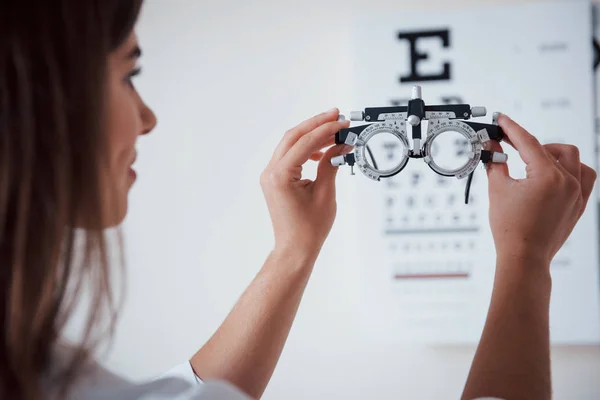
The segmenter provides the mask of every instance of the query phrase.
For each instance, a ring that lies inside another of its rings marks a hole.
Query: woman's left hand
[[[339,110],[334,109],[316,116],[287,131],[276,149],[270,162],[261,175],[260,182],[267,204],[275,233],[275,251],[296,254],[302,257],[316,258],[333,225],[336,213],[336,200],[335,179],[338,167],[332,166],[330,162],[332,157],[346,153],[351,150],[351,146],[335,145],[334,136],[340,129],[349,127],[349,121],[338,122]],[[317,177],[314,181],[302,178],[302,166],[310,159],[319,161]],[[326,147],[330,147],[324,154],[320,151]]]

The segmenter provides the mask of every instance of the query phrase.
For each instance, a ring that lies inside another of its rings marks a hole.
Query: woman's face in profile
[[[136,172],[131,168],[137,156],[135,146],[136,141],[140,135],[146,134],[153,130],[156,124],[156,118],[154,114],[143,102],[132,82],[132,78],[139,72],[138,59],[141,54],[136,35],[132,32],[125,42],[109,56],[107,72],[106,95],[106,102],[105,106],[106,114],[105,122],[110,168],[109,182],[103,182],[103,203],[107,211],[109,219],[105,222],[106,227],[115,226],[122,222],[127,212],[128,193],[136,178]]]

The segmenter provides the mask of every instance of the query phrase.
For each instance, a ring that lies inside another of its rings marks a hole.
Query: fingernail
[[[339,110],[335,107],[331,109],[326,112],[326,114],[332,114],[336,112],[337,111]]]
[[[353,150],[354,146],[353,146],[346,144],[342,147],[341,152],[344,153],[348,153]]]

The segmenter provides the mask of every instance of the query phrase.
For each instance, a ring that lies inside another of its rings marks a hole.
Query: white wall
[[[348,19],[365,8],[403,12],[414,9],[469,7],[484,1],[460,1],[353,0],[344,2],[309,0],[289,2],[271,0],[239,1],[196,1],[148,0],[138,30],[143,50],[144,76],[138,80],[139,90],[158,115],[159,125],[152,135],[139,140],[138,181],[131,194],[130,213],[125,225],[128,263],[128,297],[108,366],[134,379],[145,379],[189,358],[215,330],[264,261],[272,243],[270,222],[257,179],[284,131],[309,116],[335,106],[345,110],[365,106],[353,103],[351,81],[352,43],[348,43]],[[345,169],[339,173],[339,216],[313,275],[283,354],[264,399],[399,398],[423,399],[458,398],[474,353],[474,347],[430,347],[385,342],[376,337],[366,340],[355,333],[359,315],[354,295],[360,287],[358,266],[351,261],[351,250],[340,253],[347,230],[353,230],[354,205],[350,196],[353,181]],[[554,387],[557,399],[600,399],[600,347],[553,348]]]

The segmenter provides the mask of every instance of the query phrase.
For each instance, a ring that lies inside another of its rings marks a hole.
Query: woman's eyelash
[[[131,86],[133,86],[133,81],[132,83],[133,78],[140,75],[142,70],[140,69],[142,68],[136,68],[128,74],[126,79],[127,83]]]

